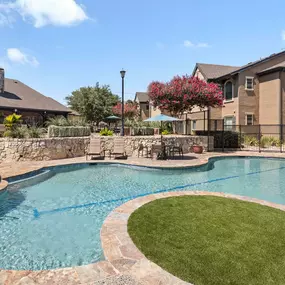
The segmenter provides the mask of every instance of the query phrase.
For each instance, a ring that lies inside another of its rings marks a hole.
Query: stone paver
[[[91,284],[98,285],[143,285],[142,283],[136,280],[133,276],[127,275],[121,275],[119,276],[111,277],[101,281],[97,281],[97,282]]]
[[[132,241],[127,231],[127,221],[132,212],[143,205],[154,200],[172,196],[191,195],[212,195],[243,200],[260,204],[276,208],[285,211],[285,206],[272,203],[252,198],[220,193],[210,193],[202,191],[184,191],[182,192],[161,193],[135,199],[122,205],[109,214],[102,227],[101,232],[102,247],[106,258],[106,261],[79,267],[42,271],[22,271],[0,270],[0,285],[33,285],[38,284],[47,285],[51,284],[82,285],[107,285],[111,284],[118,285],[122,284],[129,285],[184,285],[189,283],[183,281],[165,271],[157,265],[147,259],[138,249]],[[201,155],[188,154],[184,160],[178,160],[160,161],[142,158],[136,158],[132,157],[127,160],[110,160],[100,161],[100,163],[113,163],[130,164],[139,166],[166,167],[189,167],[206,164],[211,157],[230,156],[256,156],[285,158],[285,154],[275,153],[263,153],[249,152],[241,151],[243,152],[217,153],[205,153]],[[78,163],[86,163],[85,158],[74,158],[52,161],[40,161],[9,163],[0,163],[0,174],[5,178],[19,175],[46,167],[60,165],[64,165]],[[0,190],[6,188],[7,184],[4,180],[0,186]]]

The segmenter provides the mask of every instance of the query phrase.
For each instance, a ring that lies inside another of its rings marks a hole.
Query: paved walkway
[[[177,192],[158,194],[136,199],[128,202],[116,209],[109,215],[104,224],[101,231],[101,237],[106,261],[79,267],[67,268],[43,271],[22,271],[0,270],[0,285],[33,285],[40,284],[47,285],[52,284],[77,285],[104,285],[158,285],[189,284],[166,272],[158,266],[147,260],[143,254],[135,247],[127,233],[127,220],[132,211],[149,201],[167,196],[183,195],[187,194],[194,195],[209,195],[205,192],[183,192],[181,193]],[[182,167],[199,165],[207,163],[209,157],[226,156],[251,156],[280,157],[285,158],[285,154],[275,153],[233,152],[228,153],[206,153],[201,155],[187,154],[183,160],[176,160],[160,161],[143,158],[129,158],[126,160],[106,160],[101,162],[108,163],[113,162],[131,164],[141,166],[166,167]],[[76,163],[86,163],[85,157],[52,161],[42,161],[6,163],[6,162],[0,164],[0,173],[3,178],[23,174],[44,167]],[[247,200],[275,207],[284,210],[284,206],[274,204],[254,199],[245,198],[230,195],[210,193],[210,195],[219,195],[229,197]]]

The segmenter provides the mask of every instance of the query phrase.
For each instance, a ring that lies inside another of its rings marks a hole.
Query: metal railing
[[[207,120],[206,128],[205,129],[203,120],[195,120],[196,130],[191,129],[191,134],[196,133],[197,135],[212,136],[214,137],[214,149],[219,151],[234,150],[241,150],[261,152],[285,152],[285,143],[284,132],[283,132],[285,125],[275,124],[242,125],[233,124],[233,125],[228,124],[223,120]],[[199,128],[199,125],[204,127]],[[193,128],[193,122],[191,125]]]

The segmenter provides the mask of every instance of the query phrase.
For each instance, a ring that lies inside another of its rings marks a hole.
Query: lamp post
[[[121,132],[121,136],[124,136],[124,80],[126,72],[126,71],[122,69],[120,72],[122,80],[122,115],[121,119],[122,121]]]

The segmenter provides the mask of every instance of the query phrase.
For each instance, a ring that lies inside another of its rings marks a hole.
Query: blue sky
[[[5,67],[7,77],[20,80],[46,95],[54,98],[63,103],[65,96],[82,86],[93,85],[98,81],[102,84],[109,84],[114,93],[120,93],[121,83],[119,71],[123,68],[127,69],[126,80],[126,98],[133,98],[136,91],[145,91],[149,83],[154,80],[166,81],[178,74],[191,74],[196,62],[224,64],[239,66],[279,51],[285,47],[285,0],[254,0],[250,1],[240,0],[236,2],[220,0],[215,1],[207,0],[202,1],[182,0],[171,1],[167,0],[146,0],[142,1],[126,0],[122,1],[112,0],[99,1],[95,0],[0,0],[0,27],[1,31],[0,56],[0,64]]]

